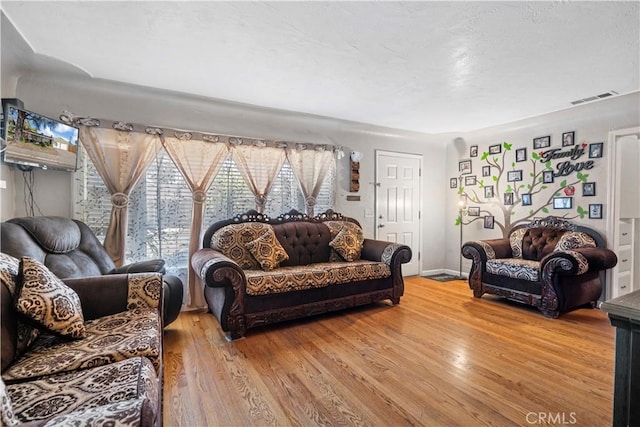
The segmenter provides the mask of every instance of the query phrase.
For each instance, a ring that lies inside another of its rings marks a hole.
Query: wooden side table
[[[612,325],[616,327],[616,342],[614,388],[613,421],[613,426],[640,426],[640,296],[640,291],[636,291],[602,303],[601,309],[607,312]]]

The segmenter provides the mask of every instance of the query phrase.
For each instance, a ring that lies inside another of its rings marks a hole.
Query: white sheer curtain
[[[248,139],[230,138],[232,158],[255,197],[257,211],[263,213],[269,192],[273,186],[275,177],[277,176],[285,160],[286,156],[284,146],[270,146],[267,142],[258,140]]]
[[[323,183],[325,178],[335,163],[335,156],[333,151],[333,147],[327,147],[324,145],[316,145],[308,146],[304,144],[295,144],[288,146],[286,152],[287,158],[300,187],[305,199],[306,214],[310,216],[314,216],[314,209]]]
[[[167,152],[184,178],[192,194],[193,203],[189,247],[188,284],[187,308],[194,309],[205,308],[206,304],[203,292],[203,285],[199,282],[190,262],[192,255],[201,247],[203,218],[206,199],[206,193],[228,155],[228,149],[227,144],[220,142],[225,138],[215,135],[204,135],[196,133],[175,131],[161,136],[162,142]]]
[[[94,119],[80,119],[79,124],[79,135],[83,146],[111,195],[111,215],[104,242],[104,246],[116,265],[120,266],[124,263],[125,255],[125,242],[127,227],[127,220],[129,197],[130,192],[142,176],[162,145],[157,135],[162,132],[159,128],[150,128],[134,130],[134,126],[128,123],[101,121]]]

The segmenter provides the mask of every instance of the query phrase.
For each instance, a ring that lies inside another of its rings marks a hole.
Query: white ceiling
[[[571,101],[613,90],[621,94],[640,90],[640,2],[621,2],[175,2],[32,2],[2,1],[2,9],[35,53],[66,61],[94,77],[256,105],[320,115],[396,128],[431,133],[476,129],[571,107]]]

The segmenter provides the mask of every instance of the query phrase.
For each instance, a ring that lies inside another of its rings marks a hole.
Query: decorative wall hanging
[[[521,148],[516,150],[516,162],[523,162],[527,160],[527,149],[525,148]]]
[[[458,187],[457,186],[458,178],[450,178],[450,188],[454,189]]]
[[[500,144],[497,144],[489,146],[489,154],[497,154],[501,153],[501,146]]]
[[[491,176],[491,167],[489,166],[483,166],[482,169],[482,176],[485,177]]]
[[[563,147],[572,146],[575,144],[575,132],[566,132],[562,134],[562,145]]]
[[[459,172],[464,175],[473,173],[472,172],[472,167],[471,160],[464,160],[459,162]]]
[[[464,183],[467,187],[468,186],[476,185],[477,181],[477,179],[475,175],[465,176]]]
[[[603,218],[602,209],[602,204],[589,204],[589,218],[592,219],[601,219]]]
[[[594,143],[589,145],[589,158],[601,158],[603,155],[603,142],[599,142],[601,143]]]
[[[534,150],[535,150],[548,147],[551,145],[551,136],[544,136],[542,137],[538,137],[533,139],[533,146]]]
[[[470,157],[477,157],[478,153],[478,146],[476,145],[472,145],[470,148]]]
[[[572,209],[573,206],[572,201],[572,197],[557,197],[553,198],[553,208],[556,209]]]
[[[583,196],[595,196],[596,194],[596,183],[594,182],[589,182],[587,183],[583,183]]]

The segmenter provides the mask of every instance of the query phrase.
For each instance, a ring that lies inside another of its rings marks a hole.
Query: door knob
[[[385,225],[383,224],[379,224],[378,227],[381,228],[385,227]]]

